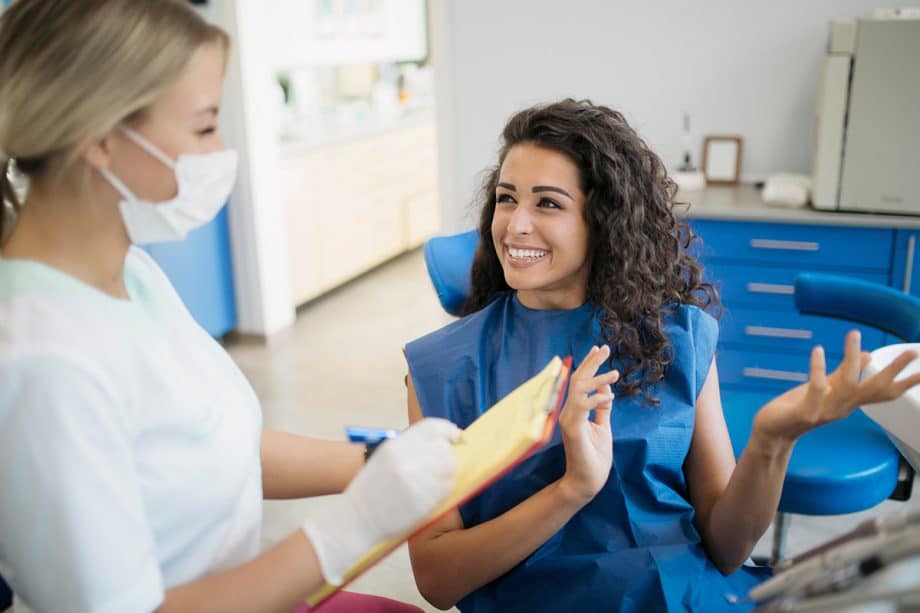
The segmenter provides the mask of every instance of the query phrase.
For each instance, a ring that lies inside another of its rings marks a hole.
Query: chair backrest
[[[818,273],[803,273],[796,276],[794,295],[796,306],[801,313],[827,316],[865,324],[892,334],[907,342],[920,342],[920,299],[887,286],[854,278]]]
[[[426,242],[423,251],[427,271],[437,294],[442,308],[451,315],[459,315],[459,311],[470,291],[470,274],[474,253],[479,241],[478,230],[473,230],[454,235],[432,238]]]
[[[0,577],[0,611],[5,611],[13,605],[13,593],[1,575]]]

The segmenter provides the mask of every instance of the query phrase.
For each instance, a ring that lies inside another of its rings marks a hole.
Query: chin
[[[513,271],[511,274],[505,273],[504,276],[505,281],[510,288],[515,291],[520,291],[537,290],[546,285],[539,279],[525,279],[518,271]]]

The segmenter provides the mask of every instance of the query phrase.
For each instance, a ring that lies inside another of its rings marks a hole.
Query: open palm
[[[846,337],[844,358],[836,370],[827,376],[824,352],[820,346],[814,348],[811,355],[809,381],[792,389],[772,400],[761,409],[755,417],[754,428],[759,434],[778,440],[794,441],[807,432],[821,425],[844,418],[859,406],[895,399],[914,385],[920,384],[920,373],[895,381],[898,375],[918,354],[913,351],[905,351],[883,370],[869,378],[860,380],[860,376],[869,359],[869,354],[861,351],[859,331],[853,330]]]

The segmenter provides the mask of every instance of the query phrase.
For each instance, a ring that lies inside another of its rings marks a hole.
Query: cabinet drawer
[[[806,352],[787,352],[756,351],[747,349],[739,350],[723,347],[717,354],[720,384],[727,387],[750,389],[761,389],[776,392],[784,391],[808,380],[810,354]],[[837,366],[837,360],[830,358],[828,362],[828,371]]]
[[[845,334],[855,328],[860,330],[862,335],[862,346],[864,350],[871,350],[884,345],[884,334],[879,330],[836,319],[776,311],[748,309],[727,309],[720,321],[720,343],[740,345],[747,347],[809,353],[815,345],[823,345],[828,356],[842,356]]]
[[[804,267],[784,267],[765,265],[737,264],[720,261],[705,261],[704,278],[714,284],[718,290],[724,304],[729,308],[748,307],[762,309],[780,309],[794,312],[794,279],[799,274],[810,270]],[[839,274],[850,276],[886,285],[887,275],[883,272],[876,273],[860,271],[840,271]]]
[[[691,224],[695,232],[702,238],[703,246],[695,251],[704,261],[714,258],[724,258],[731,261],[760,262],[782,265],[793,265],[801,268],[877,270],[886,275],[890,265],[893,232],[889,229],[861,228],[699,220],[693,220]]]

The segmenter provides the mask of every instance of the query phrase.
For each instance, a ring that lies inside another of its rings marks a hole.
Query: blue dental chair
[[[479,235],[477,229],[459,234],[432,238],[425,243],[423,250],[424,259],[428,273],[443,309],[451,315],[459,316],[460,307],[468,295],[471,287],[470,272],[474,253],[479,241]]]
[[[889,498],[905,500],[910,496],[914,472],[879,426],[858,409],[846,419],[824,426],[805,435],[796,444],[788,469],[775,525],[771,563],[782,559],[788,514],[825,515],[849,513],[868,509]],[[801,313],[844,319],[881,329],[907,342],[920,342],[920,300],[883,285],[834,275],[800,274],[795,281],[795,304]],[[456,316],[470,290],[470,267],[479,238],[476,230],[454,235],[433,238],[424,245],[424,257],[428,273],[443,309]],[[733,392],[722,397],[726,420],[734,449],[738,456],[747,444],[755,414],[772,395]]]

